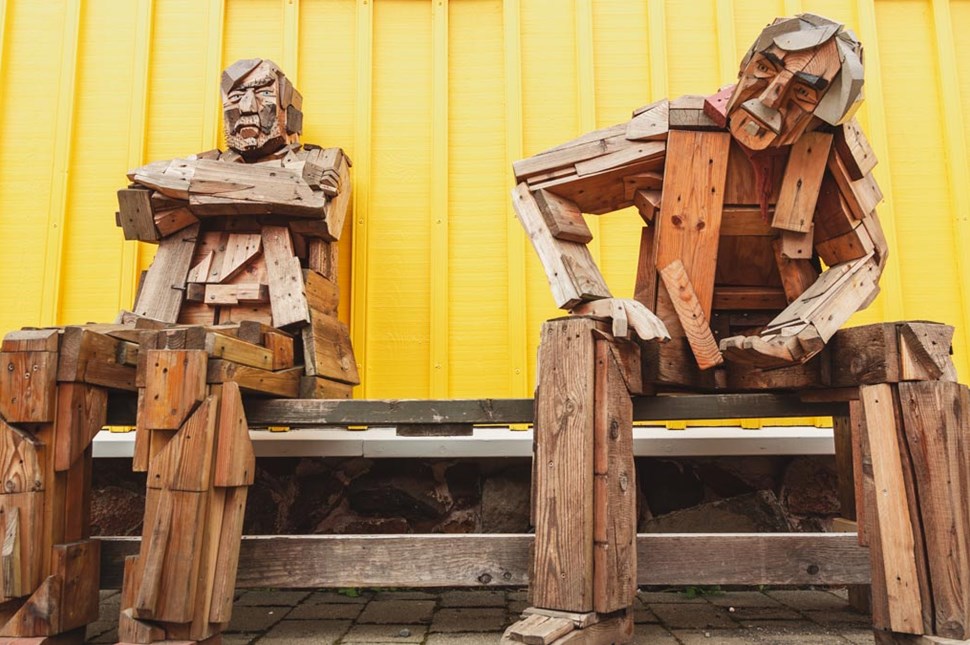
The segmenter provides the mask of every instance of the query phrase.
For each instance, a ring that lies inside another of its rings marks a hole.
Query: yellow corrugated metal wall
[[[540,323],[555,313],[543,274],[509,207],[510,162],[591,129],[624,121],[633,108],[663,96],[712,92],[735,77],[738,60],[760,28],[775,16],[809,10],[843,21],[856,30],[866,46],[867,100],[860,114],[881,162],[875,173],[888,198],[880,211],[893,251],[879,300],[853,322],[909,318],[942,320],[957,326],[956,361],[963,379],[970,377],[967,330],[970,319],[970,38],[970,0],[88,0],[0,0],[0,328],[108,320],[130,303],[139,270],[148,266],[154,247],[124,242],[114,224],[115,190],[125,184],[124,171],[141,162],[183,155],[218,146],[222,135],[217,76],[224,65],[240,57],[269,57],[280,63],[305,95],[305,141],[345,148],[354,159],[355,215],[341,246],[343,317],[350,322],[364,381],[358,397],[501,397],[530,395]],[[616,294],[632,292],[640,218],[626,211],[595,221],[593,250]]]

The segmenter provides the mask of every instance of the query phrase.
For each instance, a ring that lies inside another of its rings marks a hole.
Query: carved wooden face
[[[727,107],[730,131],[737,140],[749,149],[758,150],[791,144],[802,134],[810,123],[814,112],[841,66],[838,51],[833,38],[820,45],[799,51],[787,51],[773,44],[763,51],[754,53],[741,72],[737,87]]]
[[[279,91],[279,77],[274,66],[265,62],[256,67],[226,92],[223,104],[226,139],[230,148],[247,158],[255,158],[272,152],[286,143],[285,126],[285,110],[281,106]]]

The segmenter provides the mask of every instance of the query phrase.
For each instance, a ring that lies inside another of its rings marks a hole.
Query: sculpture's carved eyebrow
[[[233,87],[229,92],[244,91],[250,89],[257,89],[271,85],[274,81],[273,77],[266,76],[268,77],[259,78]]]
[[[824,90],[829,84],[827,80],[820,76],[801,71],[795,73],[794,76],[804,83],[819,91]]]
[[[774,64],[779,67],[783,66],[783,62],[778,56],[771,52],[766,50],[766,51],[761,52],[762,56],[764,57]]]

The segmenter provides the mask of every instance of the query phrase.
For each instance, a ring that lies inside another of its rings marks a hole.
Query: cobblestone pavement
[[[223,636],[224,645],[359,645],[397,643],[436,645],[497,645],[503,629],[516,620],[527,605],[525,590],[449,590],[431,593],[422,591],[365,591],[356,596],[332,591],[290,591],[252,590],[238,592],[231,624]],[[736,591],[708,594],[693,598],[682,592],[640,592],[636,608],[635,643],[648,645],[745,644],[787,645],[874,644],[868,617],[848,607],[845,590],[801,590],[797,591]],[[96,644],[116,643],[119,593],[103,591],[100,620],[88,628],[88,642]]]

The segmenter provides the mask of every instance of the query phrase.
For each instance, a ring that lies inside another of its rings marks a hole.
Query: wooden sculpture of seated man
[[[147,328],[161,327],[151,344],[141,340],[138,359],[138,414],[133,469],[148,472],[145,520],[138,555],[126,558],[119,628],[121,642],[190,641],[218,644],[223,626],[230,621],[247,489],[254,479],[254,455],[239,389],[277,396],[312,398],[348,398],[359,378],[347,329],[337,318],[336,247],[350,202],[349,160],[340,149],[302,146],[297,139],[302,127],[301,96],[272,61],[256,59],[235,62],[221,75],[227,152],[211,151],[181,159],[151,163],[130,172],[131,187],[119,192],[119,222],[128,238],[159,243],[157,254],[140,287],[132,313],[121,316]],[[294,357],[294,339],[303,352]]]
[[[816,355],[844,322],[874,299],[888,250],[874,209],[882,197],[871,173],[876,161],[853,115],[862,98],[862,47],[840,24],[807,13],[794,18],[777,20],[763,31],[742,62],[738,83],[708,97],[692,96],[660,101],[635,111],[631,121],[592,133],[513,164],[518,185],[513,194],[515,207],[543,263],[558,306],[573,312],[623,319],[625,312],[651,310],[663,321],[675,341],[660,349],[659,382],[690,385],[724,386],[723,370],[702,371],[730,362],[747,369],[784,367],[804,362]],[[613,299],[585,245],[592,239],[581,213],[602,214],[635,205],[644,222],[635,300]]]
[[[119,222],[127,238],[159,243],[158,254],[143,280],[133,311],[136,315],[169,323],[214,324],[255,320],[287,331],[302,339],[306,376],[300,394],[305,398],[348,398],[359,379],[347,328],[337,320],[337,243],[351,202],[350,161],[341,149],[300,145],[302,98],[277,65],[266,59],[239,60],[223,72],[221,85],[228,152],[214,150],[179,159],[151,163],[130,172],[131,188],[119,192]]]

